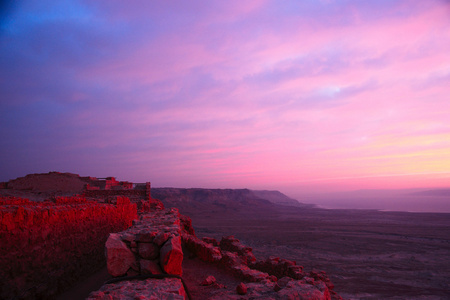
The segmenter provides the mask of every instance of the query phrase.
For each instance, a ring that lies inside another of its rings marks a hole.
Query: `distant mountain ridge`
[[[292,198],[291,198],[276,190],[271,191],[267,190],[251,190],[252,193],[259,198],[267,200],[275,204],[283,205],[288,206],[304,206],[308,204],[306,204],[300,203],[300,202]]]
[[[165,206],[169,207],[173,206],[179,208],[182,212],[206,211],[238,211],[244,209],[273,209],[279,205],[298,206],[309,206],[311,205],[302,204],[295,200],[290,198],[278,191],[258,191],[246,189],[213,189],[191,188],[156,188],[152,187],[151,192],[152,197],[161,200]]]

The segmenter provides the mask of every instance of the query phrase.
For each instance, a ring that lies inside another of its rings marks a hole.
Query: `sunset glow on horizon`
[[[132,2],[67,0],[63,1],[18,1],[3,8],[0,32],[0,125],[1,135],[0,182],[33,173],[67,172],[100,177],[111,176],[135,182],[151,181],[153,186],[270,189],[296,194],[346,190],[450,187],[450,3],[446,1],[331,1],[136,1]]]

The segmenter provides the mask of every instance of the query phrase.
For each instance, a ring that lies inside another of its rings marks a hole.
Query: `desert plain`
[[[197,207],[191,210],[188,205],[181,205],[180,211],[191,217],[198,237],[207,236],[219,239],[223,236],[234,235],[245,244],[251,246],[255,255],[259,257],[277,256],[296,261],[307,270],[325,270],[335,285],[335,290],[345,299],[450,299],[450,214],[427,213],[387,212],[372,210],[337,210],[290,206],[250,207],[236,211],[224,209],[202,211]]]

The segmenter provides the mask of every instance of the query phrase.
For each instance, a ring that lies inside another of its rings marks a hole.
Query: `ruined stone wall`
[[[106,247],[107,265],[108,271],[113,277],[152,274],[164,274],[182,275],[182,266],[183,254],[181,244],[181,228],[178,210],[176,208],[157,210],[141,215],[139,219],[133,222],[133,226],[126,230],[119,233],[110,234],[106,243]]]
[[[201,260],[213,264],[229,273],[242,281],[237,288],[225,288],[220,291],[220,297],[211,299],[299,299],[337,300],[342,298],[333,291],[334,287],[324,272],[315,272],[305,273],[302,266],[298,266],[294,261],[271,257],[266,260],[259,260],[252,254],[252,248],[245,246],[237,239],[232,236],[225,237],[219,242],[212,238],[206,238],[200,239],[196,237],[189,218],[180,214],[176,208],[152,211],[148,213],[141,215],[139,220],[133,222],[133,226],[124,231],[110,235],[106,244],[107,265],[109,273],[120,280],[107,283],[98,291],[92,292],[88,298],[90,300],[105,300],[113,298],[124,299],[155,299],[159,298],[182,299],[188,299],[187,292],[181,286],[181,277],[172,278],[172,283],[167,286],[167,275],[183,276],[182,263],[184,257],[182,245]],[[199,274],[200,277],[208,274]],[[216,281],[213,277],[211,282]]]
[[[83,196],[88,197],[107,197],[119,195],[124,196],[137,196],[145,198],[147,194],[145,190],[86,190],[83,192]]]
[[[150,182],[145,183],[145,188],[132,189],[133,184],[128,182],[120,182],[125,183],[119,187],[127,188],[122,190],[120,189],[98,189],[98,187],[90,186],[88,185],[86,189],[83,192],[83,196],[96,198],[101,197],[105,198],[106,197],[116,196],[119,195],[132,197],[134,196],[149,200],[151,200],[151,186]]]
[[[187,295],[181,280],[182,270],[183,253],[182,249],[181,236],[182,229],[179,212],[175,207],[171,209],[157,209],[141,215],[139,219],[133,222],[133,226],[123,232],[110,234],[106,243],[107,269],[111,276],[120,278],[117,282],[106,284],[98,291],[92,292],[88,299],[92,300],[121,299],[186,299]],[[144,276],[149,274],[162,276],[158,279],[150,278],[133,280],[134,276]],[[164,275],[177,276],[166,279]],[[126,280],[121,281],[125,276],[129,276]]]
[[[137,217],[137,211],[136,204],[130,203],[129,199],[124,197],[118,197],[116,205],[88,201],[83,197],[59,197],[53,202],[31,202],[24,198],[0,198],[0,299],[50,299],[86,274],[90,274],[105,264],[104,247],[108,234],[112,232],[117,232],[128,228]]]

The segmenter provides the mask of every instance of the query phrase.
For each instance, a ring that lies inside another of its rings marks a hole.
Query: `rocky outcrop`
[[[283,259],[273,257],[266,260],[257,260],[252,253],[252,249],[240,243],[240,241],[233,236],[223,237],[219,244],[213,239],[209,238],[202,240],[187,234],[183,234],[183,240],[187,248],[195,254],[201,259],[209,262],[213,262],[225,268],[245,282],[237,286],[235,291],[229,290],[227,294],[223,295],[224,299],[242,299],[242,295],[245,295],[246,299],[341,299],[336,293],[332,291],[334,287],[324,272],[312,272],[309,274],[302,272],[303,266],[297,266],[295,262]],[[205,255],[205,253],[214,253],[216,259],[211,259],[211,255]]]
[[[279,257],[270,257],[265,260],[256,260],[251,264],[253,268],[257,269],[272,275],[276,276],[277,278],[288,277],[296,279],[301,279],[306,276],[303,271],[303,267],[296,264],[297,262],[284,259],[280,259]]]

